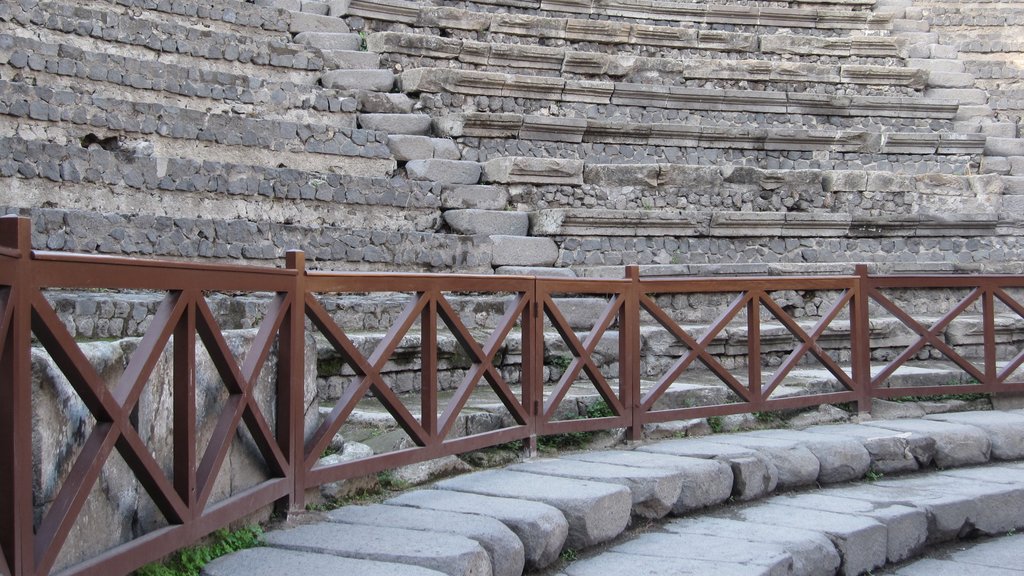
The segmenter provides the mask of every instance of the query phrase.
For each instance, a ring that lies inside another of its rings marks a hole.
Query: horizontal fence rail
[[[970,392],[995,393],[1024,391],[1018,372],[1024,361],[1024,351],[1000,352],[996,310],[1024,319],[1024,306],[1014,294],[1024,283],[1020,276],[872,276],[864,265],[848,276],[761,278],[641,278],[635,265],[619,280],[407,274],[348,274],[308,271],[302,252],[289,252],[284,269],[208,265],[31,251],[31,223],[24,218],[0,217],[0,575],[33,576],[52,573],[97,480],[114,453],[122,459],[163,520],[163,527],[59,570],[63,574],[124,574],[271,505],[301,510],[311,487],[517,440],[535,450],[537,436],[620,428],[639,440],[645,425],[682,419],[800,408],[829,403],[847,403],[868,411],[873,398]],[[112,386],[103,380],[42,292],[48,289],[143,290],[161,293],[163,299],[120,377]],[[95,422],[45,514],[35,511],[33,465],[33,348],[45,350]],[[320,465],[321,456],[363,398],[378,400],[411,442],[410,447],[349,462]],[[324,305],[323,295],[406,294],[405,306],[370,352],[360,348],[349,329]],[[164,350],[169,360],[173,395],[170,463],[161,463],[140,435],[135,412]],[[306,425],[307,341],[325,341],[352,381],[311,430]],[[247,353],[237,359],[205,296],[213,293],[263,295],[268,303]],[[252,441],[267,470],[266,480],[216,500],[213,495],[233,441],[240,430]],[[886,387],[888,378],[926,351],[957,365],[970,381],[948,386]],[[507,426],[460,437],[452,431],[473,392],[485,386],[507,412]],[[208,435],[197,431],[197,349],[202,349],[222,381],[226,398]],[[696,368],[722,384],[733,401],[705,406],[664,405],[675,382]],[[392,387],[386,368],[406,341],[418,343],[420,383],[417,400],[410,405]],[[881,363],[872,364],[871,337],[877,313],[896,319],[914,334],[910,344]],[[484,334],[469,327],[453,303],[460,295],[502,295],[505,311]],[[450,336],[469,364],[447,399],[439,398],[439,330]],[[929,319],[903,309],[894,295],[903,290],[947,290],[957,300],[941,315]],[[835,390],[780,396],[787,376],[802,362],[814,362],[835,381]],[[980,354],[966,355],[942,337],[953,321],[967,312],[981,316]],[[693,327],[665,302],[711,294],[724,297],[715,319]],[[566,416],[561,405],[580,382],[591,388],[606,410],[591,417]],[[798,319],[778,295],[815,291],[832,295],[813,319]],[[792,347],[772,365],[764,364],[767,319]],[[658,332],[671,364],[646,367],[645,333]],[[601,304],[584,330],[570,308],[574,298]],[[726,365],[716,351],[723,343],[742,342],[743,367]],[[262,401],[256,385],[276,355],[271,406]],[[545,360],[556,349],[567,352],[560,371],[546,384]],[[617,373],[603,372],[597,355],[608,354],[607,340],[617,357]],[[510,341],[519,347],[508,372]],[[842,361],[829,350],[842,349]]]

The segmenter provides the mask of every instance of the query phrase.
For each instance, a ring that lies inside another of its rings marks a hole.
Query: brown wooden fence
[[[864,265],[850,276],[755,278],[640,278],[637,267],[627,267],[624,280],[405,274],[344,274],[307,271],[302,252],[289,252],[285,269],[208,265],[31,251],[31,222],[24,218],[0,217],[0,574],[30,576],[51,573],[72,528],[111,454],[119,453],[168,525],[62,571],[67,574],[125,574],[269,505],[303,508],[308,487],[515,440],[535,441],[538,435],[618,428],[637,440],[645,424],[688,418],[797,408],[825,403],[852,403],[865,412],[873,399],[912,394],[1022,391],[1024,384],[1013,377],[1024,360],[1024,351],[999,359],[995,309],[1024,318],[1024,307],[1010,293],[1024,286],[1020,276],[872,276]],[[44,296],[43,289],[155,290],[167,294],[118,383],[108,388]],[[96,421],[52,503],[38,519],[33,500],[32,430],[33,424],[31,347],[43,346]],[[361,399],[371,395],[381,401],[415,447],[332,466],[317,466],[319,457]],[[414,295],[371,354],[364,354],[316,296],[320,294],[402,292]],[[173,360],[173,474],[166,475],[133,426],[132,416],[160,354],[169,344]],[[308,330],[318,331],[355,375],[354,380],[311,436],[304,431],[305,344]],[[204,293],[270,293],[272,297],[249,354],[236,362]],[[268,480],[211,504],[211,492],[237,430],[245,427],[270,471]],[[196,346],[203,344],[229,393],[207,446],[196,446]],[[972,384],[887,389],[884,381],[928,346],[969,374]],[[699,363],[734,393],[736,401],[709,406],[664,408],[657,403],[675,381]],[[411,330],[418,330],[422,381],[417,418],[390,387],[384,368]],[[481,385],[491,388],[513,423],[495,431],[455,437],[450,433],[472,392]],[[511,302],[489,337],[482,340],[465,325],[448,298],[451,293],[505,294]],[[716,320],[698,330],[682,325],[659,301],[659,295],[724,294],[734,298]],[[918,335],[916,341],[872,373],[870,336],[873,309],[894,317]],[[941,318],[926,326],[886,295],[898,289],[959,291],[966,295]],[[472,363],[444,407],[438,400],[438,325],[445,326]],[[641,326],[654,324],[668,333],[682,350],[669,368],[643,387]],[[840,391],[781,397],[772,396],[793,368],[810,357],[838,382]],[[778,291],[828,291],[837,295],[809,330],[772,297]],[[966,358],[942,337],[950,322],[968,311],[980,311],[983,330],[981,358]],[[588,380],[612,415],[581,419],[559,419],[558,408],[574,383]],[[709,347],[738,317],[745,320],[747,361],[741,375],[723,364]],[[792,350],[767,376],[762,365],[762,319],[773,316],[796,341]],[[596,296],[607,302],[592,328],[580,335],[559,306],[570,296]],[[276,344],[278,351],[275,414],[265,414],[254,394],[255,382]],[[571,356],[556,384],[544,385],[545,333],[556,332]],[[495,356],[514,331],[522,338],[518,382],[508,382]],[[618,337],[618,378],[604,375],[594,358],[599,342],[614,328]],[[848,367],[823,350],[821,340],[837,322],[848,322]]]

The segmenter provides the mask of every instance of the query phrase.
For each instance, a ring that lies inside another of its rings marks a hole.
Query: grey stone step
[[[317,576],[333,574],[358,574],[362,576],[440,576],[446,573],[417,566],[341,557],[324,554],[318,554],[266,547],[260,547],[241,551],[216,559],[202,568],[202,576],[237,576],[243,574],[251,576],[279,576],[283,574],[302,574],[306,576]]]
[[[437,489],[541,502],[558,508],[564,515],[570,526],[565,546],[576,549],[586,548],[609,540],[619,535],[627,526],[630,516],[632,499],[630,491],[621,485],[593,481],[575,480],[500,470],[479,472],[442,481],[435,485]]]
[[[918,560],[895,569],[881,572],[878,574],[890,574],[894,576],[954,576],[962,574],[982,571],[988,576],[1011,576],[1021,573],[1014,567],[1020,565],[1019,551],[1024,543],[1024,534],[1007,536],[977,544],[960,546],[942,558],[929,558]]]
[[[678,474],[682,479],[682,486],[677,499],[672,505],[671,510],[672,515],[681,515],[725,502],[731,495],[733,483],[733,474],[730,466],[720,461],[647,453],[640,451],[611,450],[578,453],[561,456],[560,460],[610,464],[620,467],[640,468],[670,471]]]
[[[504,498],[444,490],[419,490],[409,492],[388,500],[386,504],[412,507],[420,509],[481,515],[499,520],[511,529],[523,543],[526,569],[539,570],[551,564],[557,560],[568,535],[569,525],[562,513],[556,508],[544,503],[516,498]]]
[[[345,69],[326,72],[321,78],[321,84],[326,88],[332,88],[340,90],[363,90],[377,92],[390,92],[395,82],[395,74],[388,70],[374,69]]]
[[[489,235],[496,234],[514,236],[528,236],[529,226],[529,215],[524,212],[467,209],[463,210],[449,210],[444,213],[445,222],[450,226],[455,233],[471,235]]]
[[[640,518],[655,519],[663,517],[673,509],[682,492],[684,478],[681,473],[647,467],[637,467],[598,462],[552,459],[550,460],[539,460],[508,466],[509,470],[547,476],[619,484],[628,488],[632,496],[632,514]]]
[[[269,546],[289,550],[419,566],[454,576],[491,576],[491,563],[487,553],[476,541],[459,535],[396,528],[325,522],[298,526],[292,529],[269,532],[264,539]]]
[[[376,526],[455,534],[477,541],[487,552],[491,563],[493,576],[520,576],[524,569],[524,547],[519,538],[504,524],[496,519],[475,514],[429,510],[403,506],[373,504],[366,506],[346,506],[328,513],[327,518],[333,522],[371,526]]]
[[[358,121],[361,128],[399,135],[413,135],[424,136],[430,134],[432,122],[430,116],[422,114],[397,114],[363,113],[358,115]]]
[[[461,154],[455,142],[449,139],[435,138],[424,136],[401,134],[389,134],[388,145],[395,159],[400,162],[412,160],[440,159],[445,160],[461,160]],[[508,200],[499,206],[504,207]],[[487,206],[478,206],[484,208]]]

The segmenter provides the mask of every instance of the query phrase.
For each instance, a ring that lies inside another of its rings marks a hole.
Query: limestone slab
[[[499,186],[477,185],[454,185],[443,188],[441,195],[441,203],[443,208],[450,209],[470,209],[501,210],[508,206],[509,194],[507,189]]]
[[[765,574],[760,566],[752,566],[723,561],[714,561],[646,556],[613,552],[609,552],[571,564],[564,569],[564,576],[607,576],[612,575],[655,576],[706,575],[713,574],[717,576],[752,576]]]
[[[492,264],[496,266],[553,266],[558,258],[559,252],[557,244],[549,238],[501,235],[494,235],[490,237],[492,244]]]
[[[543,503],[517,499],[504,498],[441,490],[419,490],[405,493],[385,502],[391,504],[433,510],[477,514],[499,520],[517,535],[524,545],[525,562],[528,569],[535,570],[548,566],[558,558],[568,534],[568,524],[563,514],[554,507]]]
[[[884,565],[887,559],[888,539],[886,526],[872,519],[822,511],[805,509],[772,503],[761,504],[737,511],[733,517],[770,526],[808,529],[822,532],[829,537],[839,551],[842,561],[840,573],[846,576],[858,575]]]
[[[736,539],[729,535],[685,534],[671,533],[650,533],[611,548],[610,552],[639,556],[669,558],[679,560],[681,564],[694,560],[714,562],[725,560],[732,563],[759,568],[761,574],[792,574],[794,561],[791,555],[777,542],[744,542],[742,546],[737,546]]]
[[[439,489],[542,502],[558,508],[564,515],[569,524],[569,532],[566,543],[569,548],[581,549],[604,542],[619,535],[629,522],[632,500],[629,490],[623,486],[615,484],[545,476],[502,470],[494,470],[475,473],[445,480],[435,485]]]
[[[778,475],[778,488],[787,489],[810,485],[816,482],[819,474],[820,466],[817,458],[806,447],[794,440],[787,440],[776,438],[761,437],[745,433],[741,434],[725,434],[715,437],[716,442],[748,448],[761,454],[776,467]]]
[[[604,463],[562,459],[544,459],[513,465],[507,469],[528,473],[619,484],[629,489],[632,497],[633,514],[645,518],[661,518],[670,512],[681,494],[683,477],[672,470],[661,470],[653,468],[635,467]]]
[[[798,442],[815,456],[819,463],[818,482],[825,484],[845,482],[862,478],[870,468],[871,456],[861,442],[839,435],[831,436],[791,430],[764,430],[750,433],[756,436],[786,440]]]
[[[341,557],[330,555],[299,552],[277,548],[259,547],[240,551],[217,559],[204,566],[201,573],[204,576],[236,576],[241,573],[250,576],[279,576],[283,574],[301,574],[305,576],[328,576],[338,574],[358,574],[362,576],[440,576],[445,573],[421,567]]]
[[[330,512],[326,517],[333,522],[389,527],[434,532],[456,534],[478,542],[488,552],[494,576],[521,576],[524,568],[524,547],[518,537],[507,527],[496,519],[481,515],[378,504],[364,506],[346,506]]]
[[[366,90],[378,92],[389,92],[393,87],[395,80],[395,75],[387,70],[336,70],[325,73],[321,78],[321,82],[325,88],[341,90]]]
[[[358,119],[360,126],[365,129],[381,131],[391,134],[426,135],[430,133],[432,121],[430,116],[423,114],[399,114],[373,113],[371,114],[359,114]]]
[[[517,157],[508,157],[489,160],[483,166],[484,182],[501,183],[575,184],[581,185],[583,181],[583,162],[578,160],[572,160],[545,158]]]
[[[991,444],[991,458],[1002,460],[1014,460],[1024,458],[1024,415],[1003,412],[985,411],[978,412],[966,412],[930,415],[926,419],[968,425],[981,429],[988,434]]]
[[[728,535],[737,542],[737,548],[747,542],[764,543],[779,546],[789,554],[793,560],[792,574],[797,575],[830,576],[836,574],[841,562],[839,554],[832,542],[820,532],[792,527],[780,531],[777,527],[731,519],[710,517],[696,517],[673,521],[663,526],[664,530],[674,533],[721,536]]]
[[[914,433],[934,438],[936,445],[935,464],[943,468],[985,463],[990,459],[991,443],[987,434],[977,427],[954,423],[929,420],[909,419],[890,421],[870,421],[864,425],[902,432]]]
[[[529,215],[524,212],[468,209],[450,210],[444,213],[444,219],[456,234],[478,235],[493,235],[526,236],[529,228]]]
[[[909,432],[901,432],[857,424],[840,424],[809,427],[805,431],[810,433],[851,438],[861,442],[871,457],[871,469],[884,474],[913,471],[930,464],[934,458],[935,448],[935,440],[931,437]]]
[[[612,450],[580,453],[563,456],[563,459],[590,462],[598,462],[623,466],[650,468],[675,471],[682,476],[682,489],[672,509],[673,514],[681,514],[721,503],[728,499],[732,492],[733,482],[732,468],[726,463],[715,460],[682,457],[660,454],[635,451]]]
[[[491,572],[490,560],[485,550],[476,541],[452,534],[429,533],[415,530],[325,522],[303,525],[287,530],[269,532],[264,539],[269,546],[285,549],[346,557],[416,565],[454,576],[489,576]]]
[[[412,160],[406,163],[406,171],[410,179],[417,180],[426,180],[446,184],[458,185],[463,184],[476,184],[480,179],[481,168],[478,163],[470,161],[435,159],[426,159],[422,160]]]
[[[778,482],[778,471],[773,463],[769,461],[762,455],[750,449],[703,439],[684,439],[662,442],[651,445],[638,447],[637,451],[697,458],[716,459],[729,464],[733,474],[733,496],[740,500],[749,500],[759,498],[774,491]]]

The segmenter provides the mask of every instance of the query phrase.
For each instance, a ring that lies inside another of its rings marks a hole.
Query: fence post
[[[294,272],[295,276],[290,295],[291,304],[279,335],[279,354],[277,388],[277,430],[278,442],[286,454],[292,488],[286,512],[300,512],[305,510],[305,420],[304,416],[305,356],[305,296],[306,276],[304,251],[293,250],[286,253],[286,268]]]
[[[528,417],[527,428],[530,434],[524,441],[523,452],[525,457],[534,457],[538,454],[537,440],[538,422],[541,417],[544,385],[543,370],[544,339],[543,330],[543,306],[541,292],[541,282],[537,277],[533,277],[530,299],[523,317],[522,332],[522,341],[521,380],[523,404]]]
[[[640,277],[639,268],[636,264],[626,266],[625,277],[630,282],[624,293],[625,299],[619,322],[619,338],[620,386],[624,407],[628,410],[629,420],[626,437],[631,441],[638,441],[642,439],[643,426],[640,406],[641,392],[640,388],[641,374],[640,303]]]
[[[0,219],[0,342],[0,570],[13,576],[31,576],[34,572],[33,511],[31,373],[31,316],[30,305],[31,221],[25,217],[5,216]]]
[[[869,294],[870,282],[868,267],[866,264],[858,264],[855,269],[857,278],[855,292],[851,302],[851,356],[852,378],[857,388],[857,405],[858,413],[867,413],[871,411],[873,393],[870,360],[870,325],[869,310],[870,298]]]

